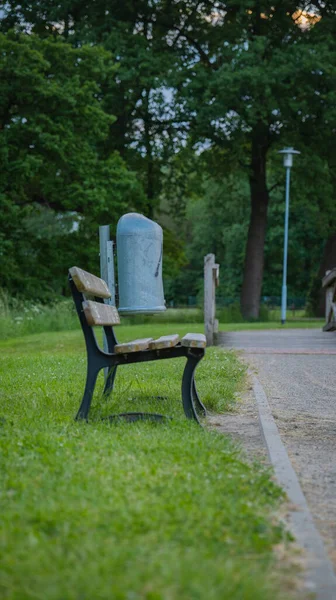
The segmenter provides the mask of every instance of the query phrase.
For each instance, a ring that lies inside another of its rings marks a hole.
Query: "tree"
[[[71,213],[73,222],[79,213],[87,224],[81,221],[82,230],[92,221],[98,228],[98,221],[116,222],[120,215],[128,209],[140,209],[146,204],[141,185],[116,152],[102,158],[99,148],[108,135],[113,118],[104,111],[101,105],[101,86],[115,69],[109,53],[100,48],[75,49],[60,40],[38,38],[34,35],[10,33],[0,36],[0,66],[2,74],[2,85],[0,95],[0,131],[1,143],[0,204],[2,217],[0,243],[0,250],[4,271],[3,283],[13,292],[25,290],[21,280],[34,272],[33,257],[40,257],[40,275],[44,261],[49,270],[48,279],[52,281],[51,265],[60,256],[59,235],[69,248],[67,233],[54,226],[56,239],[27,230],[27,222],[39,214],[37,206],[45,208],[44,217],[52,218],[55,226],[59,213]],[[47,247],[56,251],[53,261]],[[69,264],[63,261],[63,275]]]
[[[176,123],[184,117],[190,124],[189,134],[193,144],[199,147],[214,146],[228,150],[223,155],[227,162],[239,163],[245,167],[250,187],[250,220],[246,247],[244,273],[241,296],[241,307],[245,318],[258,317],[264,266],[264,252],[270,191],[267,179],[267,162],[270,150],[280,148],[280,143],[297,142],[303,144],[316,135],[316,128],[330,138],[330,126],[331,106],[334,99],[335,61],[335,44],[332,36],[326,36],[316,45],[314,30],[319,28],[319,3],[315,3],[316,12],[303,14],[305,3],[288,0],[274,1],[231,1],[205,0],[200,2],[185,1],[181,10],[181,2],[165,2],[164,26],[167,30],[167,42],[175,59],[167,80],[176,90]],[[312,31],[302,26],[303,15],[308,25],[314,26]],[[323,17],[327,22],[332,9],[328,7],[329,12],[324,11]]]
[[[181,171],[184,177],[182,191],[180,180],[177,176],[170,190],[172,197],[182,194],[187,200],[187,220],[181,223],[181,216],[169,226],[183,239],[188,262],[175,280],[174,293],[176,299],[185,302],[188,295],[198,295],[202,290],[203,256],[212,250],[221,266],[220,288],[217,292],[218,298],[237,299],[241,288],[242,272],[244,264],[244,246],[249,224],[249,184],[241,167],[224,176],[218,177],[210,176],[209,171],[216,173],[216,153],[209,151],[206,157],[204,152],[195,162],[193,171],[187,178],[183,166]],[[336,206],[334,201],[335,193],[335,178],[326,161],[306,147],[305,152],[295,164],[292,176],[289,229],[288,280],[288,298],[307,298],[312,280],[316,275],[326,238],[335,232]],[[265,243],[265,266],[262,291],[262,296],[275,297],[280,301],[282,279],[285,195],[285,173],[281,162],[276,154],[269,159],[269,184],[271,189],[268,216],[268,228]],[[318,281],[319,289],[321,285],[321,276]]]
[[[100,87],[103,108],[106,114],[115,116],[109,126],[109,133],[101,147],[106,157],[116,151],[124,158],[131,169],[136,171],[145,191],[148,201],[145,212],[151,217],[159,200],[161,175],[160,171],[163,148],[162,143],[163,137],[168,136],[169,124],[164,116],[166,102],[162,87],[162,77],[169,67],[169,58],[163,50],[161,37],[156,34],[154,24],[157,10],[155,4],[146,0],[130,0],[126,2],[111,0],[108,4],[103,0],[81,2],[64,0],[56,4],[42,0],[17,2],[13,0],[8,2],[6,12],[2,22],[2,28],[15,27],[27,31],[31,29],[43,37],[50,36],[62,38],[75,47],[85,44],[103,47],[110,52],[118,69],[110,72]]]
[[[1,146],[1,182],[2,192],[21,205],[34,202],[47,205],[56,210],[68,210],[98,214],[104,219],[112,209],[119,212],[126,206],[136,200],[136,195],[143,199],[135,179],[117,154],[111,154],[105,159],[100,158],[99,145],[104,142],[113,118],[102,109],[100,102],[100,87],[113,68],[109,55],[99,48],[73,49],[64,43],[50,39],[41,40],[32,35],[0,35],[2,83],[0,108]]]
[[[284,144],[297,144],[299,149],[310,148],[317,154],[318,148],[323,147],[325,161],[330,161],[335,117],[335,36],[333,36],[335,9],[332,0],[313,0],[307,9],[304,0],[199,0],[130,0],[123,2],[63,0],[56,4],[43,0],[10,0],[2,26],[32,27],[40,36],[62,36],[75,47],[86,42],[102,46],[111,51],[119,65],[118,71],[105,80],[101,88],[101,102],[107,115],[115,114],[117,119],[109,124],[109,135],[101,144],[101,150],[107,158],[116,148],[131,167],[135,168],[149,198],[148,214],[152,215],[162,189],[162,163],[176,164],[178,160],[171,159],[179,148],[189,145],[200,153],[208,147],[217,149],[220,158],[217,162],[223,177],[239,165],[243,168],[250,187],[250,217],[246,247],[241,302],[244,317],[257,318],[264,271],[264,252],[270,194],[276,181],[269,184],[268,170],[270,155]]]

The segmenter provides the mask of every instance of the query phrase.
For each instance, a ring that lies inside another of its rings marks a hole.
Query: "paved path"
[[[261,330],[230,332],[222,332],[218,334],[218,343],[224,346],[243,350],[249,354],[279,353],[284,354],[321,354],[336,355],[336,332],[322,332],[322,330],[310,329],[280,329],[278,330]]]
[[[242,350],[252,372],[255,373],[265,392],[271,411],[292,464],[295,470],[317,527],[323,538],[330,558],[336,570],[336,368],[336,332],[327,333],[317,330],[287,330],[249,331],[219,334],[219,343],[226,347]]]

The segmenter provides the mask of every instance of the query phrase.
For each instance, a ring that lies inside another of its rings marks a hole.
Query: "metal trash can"
[[[162,275],[163,241],[163,232],[161,227],[153,221],[138,213],[128,213],[120,218],[117,227],[117,252],[119,299],[119,311],[121,315],[162,312],[166,310],[164,297]]]

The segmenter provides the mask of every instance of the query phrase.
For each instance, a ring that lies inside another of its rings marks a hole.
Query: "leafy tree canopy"
[[[5,185],[22,205],[29,199],[42,204],[48,196],[49,205],[59,211],[59,206],[106,217],[111,221],[109,206],[135,205],[150,215],[157,214],[174,229],[173,220],[177,221],[188,245],[187,254],[193,262],[200,231],[208,230],[206,253],[218,246],[226,266],[232,268],[230,289],[236,289],[238,278],[231,257],[238,257],[243,312],[247,316],[257,317],[262,289],[268,289],[275,263],[280,271],[280,182],[283,172],[273,156],[284,145],[295,145],[302,153],[295,166],[300,188],[294,191],[310,224],[316,218],[316,234],[293,212],[292,224],[297,228],[296,257],[300,256],[301,274],[306,271],[309,279],[312,262],[306,259],[311,241],[315,262],[321,249],[321,235],[329,236],[334,220],[335,159],[334,140],[336,99],[334,82],[336,77],[335,8],[333,0],[225,0],[129,0],[125,1],[85,0],[8,0],[1,26],[4,33],[13,28],[29,33],[27,47],[32,54],[26,65],[27,72],[34,65],[30,86],[43,119],[35,118],[33,101],[14,104],[11,110],[20,105],[19,119],[9,123],[14,135],[6,147],[12,148],[4,174]],[[41,153],[33,136],[16,184],[6,174],[20,155],[15,144],[25,132],[31,136],[30,127],[39,141]],[[15,86],[25,82],[12,64]],[[36,66],[33,57],[35,51],[49,67]],[[191,212],[202,221],[196,227],[188,221]],[[113,200],[109,195],[108,177],[113,179]],[[9,34],[8,43],[19,43],[20,37]],[[137,175],[137,179],[127,170],[120,156]],[[25,103],[32,108],[30,118],[25,113]],[[311,188],[312,201],[302,189]],[[264,249],[266,253],[266,275],[264,279]],[[310,233],[302,237],[299,228]],[[141,192],[144,187],[147,205]]]
[[[65,232],[59,232],[57,214],[61,212],[79,213],[97,229],[99,222],[116,222],[120,215],[130,209],[145,210],[146,204],[141,185],[116,152],[101,157],[100,148],[109,133],[109,128],[114,119],[103,110],[101,103],[101,86],[110,78],[114,77],[116,68],[109,53],[100,48],[86,47],[75,49],[62,41],[50,38],[42,39],[33,35],[12,33],[0,35],[0,67],[2,74],[2,84],[0,92],[0,152],[2,168],[0,175],[0,204],[2,219],[0,251],[4,267],[3,284],[13,291],[26,291],[22,281],[33,271],[33,262],[39,262],[40,277],[43,262],[50,269],[51,257],[40,240],[49,237],[44,234],[38,235],[39,220],[37,206],[47,208],[54,221],[55,240]],[[27,229],[27,223],[36,217],[35,227]],[[53,244],[56,255],[57,240]],[[28,249],[28,239],[33,245]],[[64,245],[58,249],[61,255]],[[61,272],[64,277],[64,264]]]
[[[74,49],[65,43],[51,39],[40,39],[32,35],[0,35],[2,84],[0,93],[1,153],[1,191],[17,204],[36,203],[48,206],[57,211],[71,210],[107,218],[114,211],[120,214],[127,206],[140,203],[144,198],[134,176],[129,171],[118,155],[112,154],[105,159],[100,158],[99,147],[106,137],[113,119],[101,107],[101,87],[107,79],[113,76],[115,69],[108,53],[99,47]]]

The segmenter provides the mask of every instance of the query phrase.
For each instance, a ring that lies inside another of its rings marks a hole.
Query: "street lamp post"
[[[284,166],[286,169],[286,196],[285,213],[284,236],[283,272],[282,298],[281,305],[281,324],[285,325],[286,318],[287,296],[287,265],[288,243],[288,232],[289,210],[290,186],[290,171],[293,164],[293,154],[300,154],[300,152],[289,147],[278,152],[284,155]]]

